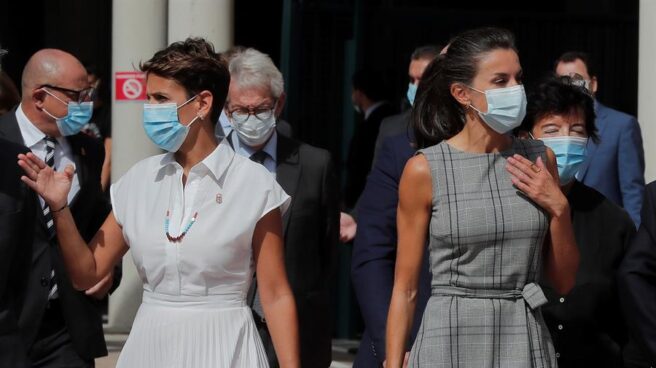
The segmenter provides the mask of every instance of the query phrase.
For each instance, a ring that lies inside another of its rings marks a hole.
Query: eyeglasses
[[[579,74],[575,73],[569,76],[565,75],[559,77],[558,79],[560,83],[571,86],[576,87],[587,95],[592,97],[591,91],[589,89],[589,81]]]
[[[80,90],[75,90],[46,84],[39,86],[39,88],[48,88],[54,90],[59,91],[63,93],[72,100],[78,103],[80,103],[93,100],[95,89],[92,87]]]
[[[259,107],[254,109],[242,108],[238,108],[227,112],[228,117],[239,123],[242,123],[248,120],[251,115],[255,116],[258,120],[263,121],[270,119],[273,115],[275,111],[276,105],[275,102],[273,107]]]

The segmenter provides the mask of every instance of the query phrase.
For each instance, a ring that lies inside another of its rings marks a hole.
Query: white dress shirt
[[[291,199],[262,166],[234,153],[225,139],[212,153],[189,171],[186,184],[182,183],[183,168],[175,161],[172,153],[150,157],[136,164],[111,187],[111,197],[115,218],[121,227],[125,241],[130,247],[134,262],[147,292],[170,295],[190,295],[197,296],[218,295],[225,300],[243,302],[252,279],[252,239],[255,226],[261,217],[279,206],[284,213]],[[171,242],[167,239],[164,224],[169,211],[169,233],[175,237],[180,235],[197,212],[197,219],[180,242]]]
[[[23,139],[24,145],[32,151],[36,156],[45,161],[46,151],[46,144],[44,138],[47,136],[37,128],[26,116],[20,104],[15,113],[19,128]],[[55,146],[54,159],[54,164],[57,171],[60,171],[70,164],[76,167],[71,148],[64,136],[56,137],[57,143]],[[68,203],[70,204],[80,190],[80,185],[77,170],[73,177],[72,185],[68,195]],[[39,198],[42,207],[44,203],[43,198]]]

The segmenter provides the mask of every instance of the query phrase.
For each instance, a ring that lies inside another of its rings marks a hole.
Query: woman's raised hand
[[[30,152],[30,153],[18,155],[18,164],[24,171],[26,175],[20,178],[25,183],[40,196],[41,196],[51,209],[56,210],[66,206],[68,194],[70,190],[75,169],[73,165],[69,165],[62,171],[57,172],[47,165],[39,158]]]
[[[555,178],[548,170],[541,157],[538,157],[535,163],[518,154],[508,158],[506,169],[511,175],[512,183],[532,200],[548,212],[552,216],[559,216],[568,206],[567,199],[562,192],[557,177]]]

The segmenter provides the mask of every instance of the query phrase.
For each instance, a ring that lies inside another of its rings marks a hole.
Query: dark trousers
[[[75,350],[72,344],[71,338],[67,330],[60,306],[58,301],[55,300],[50,302],[43,317],[39,332],[35,341],[29,353],[33,368],[92,368],[96,365],[93,359],[89,360],[82,358]]]
[[[253,315],[257,329],[262,341],[264,349],[266,353],[270,368],[279,368],[279,365],[275,351],[272,339],[266,324],[259,315],[253,311]]]

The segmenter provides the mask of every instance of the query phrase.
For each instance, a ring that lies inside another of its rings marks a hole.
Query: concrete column
[[[221,52],[226,50],[233,46],[234,0],[168,0],[168,40],[169,44],[176,41],[180,41],[192,36],[204,38],[213,44],[216,51]]]
[[[656,88],[656,70],[653,65],[656,65],[656,30],[656,1],[652,0],[640,0],[639,7],[639,67],[638,74],[639,78],[638,95],[638,117],[642,131],[644,145],[646,165],[645,179],[647,183],[656,180]]]
[[[167,0],[113,0],[112,27],[112,79],[116,72],[135,71],[141,61],[147,61],[154,53],[167,45]],[[159,149],[146,137],[142,124],[143,101],[116,101],[115,83],[112,84],[112,182],[118,180],[130,167],[143,158],[160,153]],[[131,253],[127,252],[123,260],[123,275],[121,284],[109,299],[109,320],[106,331],[116,333],[124,333],[130,330],[136,312],[141,302],[142,285],[132,260]]]

